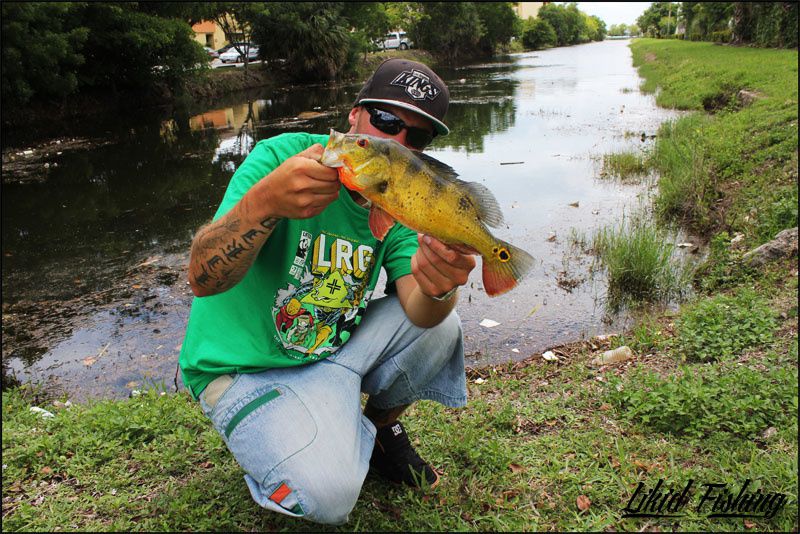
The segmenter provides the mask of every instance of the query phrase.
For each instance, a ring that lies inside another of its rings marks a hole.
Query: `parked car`
[[[231,45],[229,49],[219,55],[219,59],[224,63],[238,63],[243,61],[243,56],[235,46]],[[259,48],[257,45],[246,43],[239,44],[239,49],[241,49],[242,53],[246,53],[248,60],[251,61],[257,60],[259,55]]]
[[[204,49],[209,56],[209,58],[213,60],[214,59],[219,57],[219,53],[215,50],[205,45]]]
[[[384,49],[396,49],[405,50],[413,46],[413,42],[408,39],[406,32],[399,31],[395,32],[391,32],[384,36],[384,40],[378,45]]]

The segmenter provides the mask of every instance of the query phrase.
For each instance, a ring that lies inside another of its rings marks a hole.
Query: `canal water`
[[[284,132],[346,130],[348,111],[361,85],[291,87],[269,92],[258,90],[229,96],[203,108],[162,116],[155,112],[132,119],[107,118],[75,128],[81,135],[56,139],[32,155],[22,148],[4,157],[2,197],[3,275],[3,373],[18,380],[42,383],[75,398],[127,396],[131,390],[153,385],[174,391],[176,363],[192,299],[185,272],[192,234],[213,215],[231,176],[255,142]],[[457,309],[463,323],[470,367],[522,359],[559,344],[623,329],[631,317],[607,311],[603,272],[590,272],[591,259],[572,248],[571,236],[585,236],[646,204],[647,184],[624,184],[601,177],[603,153],[647,149],[661,123],[676,116],[675,112],[657,108],[653,97],[639,93],[640,79],[632,65],[628,41],[608,41],[509,56],[439,72],[452,90],[447,120],[453,134],[436,139],[428,153],[455,168],[463,179],[483,183],[495,194],[507,222],[495,235],[528,251],[537,259],[533,270],[517,289],[495,299],[485,295],[477,268],[462,293]]]

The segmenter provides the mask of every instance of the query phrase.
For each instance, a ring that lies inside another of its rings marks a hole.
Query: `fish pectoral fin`
[[[396,221],[386,212],[379,207],[373,204],[370,210],[369,219],[369,225],[372,235],[380,241],[382,241]]]

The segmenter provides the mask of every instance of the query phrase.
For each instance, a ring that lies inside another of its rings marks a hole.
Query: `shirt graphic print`
[[[373,293],[367,289],[374,262],[373,248],[352,238],[326,233],[314,237],[310,232],[303,230],[300,234],[295,257],[289,269],[289,281],[286,286],[278,289],[272,309],[277,341],[283,347],[290,358],[305,361],[316,361],[334,352],[347,341],[360,320]]]

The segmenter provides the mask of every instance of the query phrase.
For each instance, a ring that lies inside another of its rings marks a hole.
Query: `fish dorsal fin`
[[[502,211],[496,199],[490,190],[482,184],[474,182],[467,182],[459,180],[463,186],[469,193],[469,195],[476,207],[480,220],[491,227],[500,227],[504,222]]]
[[[458,180],[458,174],[452,167],[428,155],[421,152],[414,152],[412,153],[421,160],[440,176],[448,180],[461,182],[461,180]]]
[[[475,182],[469,182],[459,179],[458,175],[454,169],[448,165],[428,155],[421,153],[415,153],[420,159],[434,171],[437,175],[445,180],[455,183],[458,187],[465,191],[475,207],[481,221],[491,227],[500,227],[504,222],[504,218],[500,207],[496,199],[490,190],[483,185]]]

